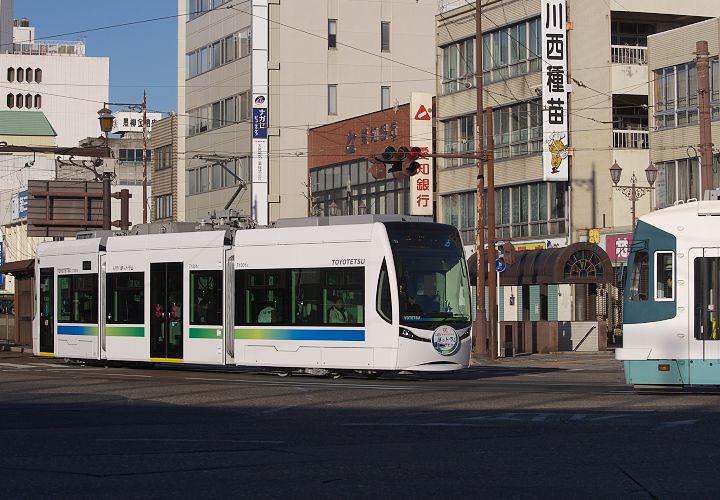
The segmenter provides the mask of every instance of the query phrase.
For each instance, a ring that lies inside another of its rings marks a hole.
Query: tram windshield
[[[392,249],[398,282],[400,313],[400,324],[430,329],[442,323],[451,323],[459,327],[458,323],[469,323],[471,319],[471,305],[469,281],[461,240],[456,229],[450,226],[440,224],[414,223],[385,223]]]

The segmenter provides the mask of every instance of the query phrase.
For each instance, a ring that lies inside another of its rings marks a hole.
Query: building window
[[[7,81],[9,82],[13,82],[15,78],[15,69],[11,67],[7,69]]]
[[[33,76],[33,71],[31,68],[27,68],[25,73],[27,82],[32,83],[34,79]]]
[[[444,133],[444,153],[469,153],[475,151],[475,114],[455,118],[442,122]],[[445,167],[453,167],[470,164],[475,164],[476,160],[472,159],[456,158],[442,160]]]
[[[533,100],[495,109],[493,113],[493,135],[495,143],[495,158],[499,159],[542,152],[542,106],[540,100]]]
[[[251,99],[250,92],[247,91],[240,94],[197,108],[188,111],[188,136],[196,135],[211,130],[240,122],[249,120],[251,112],[250,99]]]
[[[229,2],[231,0],[187,0],[187,11],[189,15],[188,21],[190,21],[205,13],[222,5]]]
[[[381,109],[387,109],[391,107],[390,101],[391,97],[390,92],[390,87],[388,86],[382,86],[381,89]]]
[[[35,78],[34,78],[36,83],[41,83],[42,81],[42,70],[40,69],[35,69]]]
[[[17,76],[17,81],[19,82],[23,82],[24,80],[24,69],[22,68],[17,68],[16,72]]]
[[[698,119],[697,69],[694,62],[659,69],[654,71],[655,117],[655,126],[659,129],[680,127],[697,124]],[[710,64],[710,79],[711,111],[712,120],[720,120],[720,88],[718,59],[714,58]]]
[[[192,195],[210,191],[216,189],[231,187],[235,186],[241,181],[249,178],[249,168],[250,162],[248,157],[244,157],[228,163],[223,166],[219,165],[215,165],[212,167],[204,166],[187,171],[187,176],[188,194]]]
[[[167,194],[169,195],[164,195],[155,197],[155,219],[164,219],[172,217],[172,194]]]
[[[486,84],[525,74],[540,71],[541,51],[541,41],[540,18],[534,18],[529,20],[501,28],[483,35],[483,77]]]
[[[187,73],[186,78],[189,79],[238,59],[250,55],[250,28],[248,27],[231,35],[215,41],[186,54],[186,69]]]
[[[537,237],[564,234],[566,230],[566,182],[541,182],[537,183],[499,187],[495,189],[495,214],[496,234],[498,238],[512,239],[533,236]],[[476,212],[476,191],[467,192],[443,196],[443,222],[454,225],[458,228],[465,244],[473,244],[475,236]]]
[[[442,89],[443,94],[451,93],[470,88],[474,85],[473,78],[475,74],[474,53],[475,38],[470,38],[442,48],[443,54],[443,66]]]
[[[16,96],[16,103],[15,103],[17,108],[20,109],[23,107],[24,102],[24,98],[22,94],[18,93]]]
[[[155,170],[162,170],[168,168],[172,166],[172,145],[165,145],[167,146],[162,146],[153,150],[153,161]]]
[[[476,211],[476,191],[447,195],[442,197],[443,215],[443,222],[457,227],[461,235],[463,242],[470,244],[474,242],[477,216]]]
[[[337,115],[337,85],[328,85],[328,115]]]
[[[692,198],[699,199],[700,193],[700,171],[698,158],[686,158],[682,159],[656,163],[658,174],[655,186],[655,197],[658,209],[673,205],[677,201],[685,201]],[[713,171],[713,185],[720,185],[720,172]]]
[[[381,22],[381,51],[386,52],[390,52],[390,22]]]
[[[11,109],[14,107],[15,102],[15,98],[14,94],[10,93],[8,94],[7,95],[7,107]]]
[[[337,20],[333,19],[328,19],[328,48],[332,49],[337,48]]]
[[[119,161],[127,163],[138,163],[143,161],[143,149],[133,149],[119,148]],[[149,162],[151,159],[151,153],[148,149],[147,153],[148,153],[147,157]]]

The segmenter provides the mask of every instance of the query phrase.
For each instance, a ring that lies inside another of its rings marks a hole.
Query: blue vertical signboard
[[[261,108],[253,107],[252,135],[253,139],[267,139],[267,126],[268,122],[267,115],[267,108]]]
[[[0,266],[4,264],[4,241],[0,241]],[[4,289],[5,287],[4,278],[4,274],[0,274],[0,289]]]

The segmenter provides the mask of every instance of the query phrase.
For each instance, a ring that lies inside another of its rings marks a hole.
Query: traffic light
[[[416,146],[409,148],[403,145],[397,149],[389,145],[381,155],[369,158],[369,160],[372,165],[369,170],[371,174],[377,179],[385,177],[385,171],[380,171],[378,167],[380,164],[391,167],[387,171],[387,173],[392,173],[396,178],[416,175],[420,166],[418,160],[421,154],[421,148]]]
[[[501,272],[509,266],[513,264],[514,260],[515,249],[511,242],[501,242],[503,241],[497,243],[496,248],[496,260],[495,262],[497,271]]]

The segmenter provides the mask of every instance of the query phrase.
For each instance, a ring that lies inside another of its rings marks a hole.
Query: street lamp
[[[654,190],[653,186],[657,178],[658,171],[652,162],[645,170],[646,177],[649,187],[637,186],[637,179],[634,172],[632,175],[629,186],[617,185],[620,181],[622,169],[616,160],[609,170],[615,188],[631,201],[632,232],[634,232],[636,225],[636,201],[646,194]]]
[[[143,218],[143,223],[147,223],[147,150],[147,103],[146,94],[144,91],[142,103],[119,103],[105,102],[102,109],[98,111],[101,131],[105,133],[106,137],[106,148],[107,146],[107,134],[112,130],[114,119],[111,111],[108,107],[109,105],[124,106],[136,110],[142,111],[143,115],[142,119],[143,125]]]

